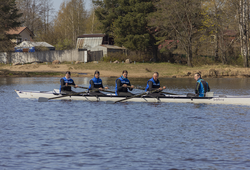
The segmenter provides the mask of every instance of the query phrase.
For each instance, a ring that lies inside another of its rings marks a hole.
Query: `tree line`
[[[6,27],[1,21],[0,29],[3,30],[0,34],[4,36],[4,31],[5,32],[12,28],[16,28],[22,26],[27,27],[35,34],[34,41],[44,41],[49,43],[55,46],[57,50],[63,50],[75,48],[76,44],[76,39],[78,35],[89,33],[99,33],[103,32],[98,28],[99,21],[94,17],[94,10],[88,11],[86,10],[84,0],[72,0],[64,1],[60,6],[60,10],[57,12],[55,12],[52,1],[48,0],[0,0],[0,5],[1,10],[0,21],[4,20],[3,21],[16,24]],[[14,18],[8,14],[15,12],[15,18]],[[8,48],[0,48],[1,51],[6,51]],[[0,41],[4,43],[7,39],[1,39]],[[7,13],[5,15],[1,14],[5,12]],[[13,8],[11,9],[3,9],[5,8]],[[10,35],[8,35],[9,39],[11,39]],[[9,49],[13,49],[13,45]],[[12,38],[16,37],[14,35]]]
[[[20,20],[24,21],[23,25],[29,27],[34,33],[37,41],[45,41],[55,46],[57,50],[62,50],[75,48],[76,44],[76,38],[80,35],[86,33],[93,33],[100,32],[97,27],[93,27],[96,29],[92,29],[92,25],[97,25],[97,20],[92,21],[93,11],[86,11],[85,6],[84,0],[71,0],[65,1],[60,4],[60,8],[58,12],[55,12],[52,1],[48,0],[16,0],[18,10],[23,14]]]
[[[6,30],[20,26],[27,26],[34,32],[36,41],[45,41],[55,46],[57,50],[71,49],[75,48],[77,36],[90,33],[104,33],[114,38],[115,45],[123,46],[139,55],[151,55],[154,61],[159,61],[163,59],[158,56],[173,57],[175,53],[184,54],[188,66],[193,66],[194,61],[210,58],[215,62],[226,64],[232,64],[232,61],[237,61],[245,67],[249,66],[249,7],[249,0],[152,0],[93,0],[93,9],[86,12],[84,0],[71,0],[65,1],[61,4],[59,12],[55,13],[51,0],[1,0],[0,5],[0,28],[3,33]],[[11,37],[1,33],[0,38],[0,43],[7,45],[2,42]]]
[[[93,1],[96,6],[96,15],[98,19],[102,24],[102,29],[108,34],[113,36],[115,41],[118,45],[122,45],[130,49],[137,50],[141,52],[152,52],[157,61],[156,51],[159,44],[166,47],[161,49],[161,53],[170,54],[177,50],[171,46],[178,46],[178,51],[185,54],[188,66],[192,66],[193,58],[202,58],[202,56],[209,56],[213,58],[215,62],[220,62],[223,64],[229,64],[236,60],[242,61],[242,64],[248,68],[248,46],[249,37],[248,33],[249,27],[249,0],[161,0],[99,0]],[[165,43],[169,40],[174,40],[172,45]]]

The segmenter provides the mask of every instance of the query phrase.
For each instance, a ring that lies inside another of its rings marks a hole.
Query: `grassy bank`
[[[0,65],[0,77],[17,76],[31,77],[40,76],[64,76],[65,71],[71,71],[73,77],[92,77],[95,70],[99,70],[102,77],[116,77],[120,76],[123,70],[128,70],[129,74],[129,77],[140,78],[147,78],[152,76],[153,72],[157,71],[160,73],[160,77],[187,78],[192,78],[195,72],[200,72],[203,77],[221,77],[225,78],[230,77],[240,77],[238,78],[246,77],[250,77],[250,69],[237,66],[219,65],[205,65],[198,67],[188,67],[184,65],[167,63],[130,63],[132,64],[119,63],[117,64],[105,62],[91,63],[85,63],[76,64],[69,62],[56,65],[52,65],[51,63],[29,64],[10,66],[12,65]]]

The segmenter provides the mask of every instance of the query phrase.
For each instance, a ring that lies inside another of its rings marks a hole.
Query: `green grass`
[[[79,72],[86,72],[90,73],[96,70],[102,71],[106,71],[105,76],[113,76],[117,77],[117,75],[122,73],[123,70],[127,70],[131,76],[133,73],[133,77],[150,77],[155,71],[159,72],[160,76],[170,77],[174,76],[185,77],[189,71],[192,75],[188,77],[192,77],[195,72],[201,72],[202,75],[209,75],[209,70],[214,69],[218,71],[220,75],[222,72],[227,73],[231,76],[232,72],[238,71],[238,74],[247,74],[250,72],[249,68],[245,68],[238,66],[224,65],[220,64],[212,65],[202,65],[194,67],[189,67],[185,65],[168,63],[169,62],[153,63],[143,63],[137,62],[136,64],[132,63],[131,64],[119,63],[118,64],[101,61],[97,62],[99,63],[91,63],[71,64],[71,62],[63,62],[66,64],[54,65],[48,62],[48,67],[54,71],[50,72],[37,72],[35,71],[29,72],[29,67],[26,68],[27,72],[23,71],[10,71],[14,68],[18,68],[18,66],[11,66],[3,64],[0,64],[0,75],[3,76],[64,76],[64,72],[61,72],[62,68],[67,69],[74,73]],[[46,65],[46,63],[40,63],[37,65]],[[9,70],[4,70],[4,68],[11,69]],[[60,68],[60,72],[56,70]],[[78,74],[73,76],[79,76]],[[36,68],[31,68],[34,69]]]
[[[58,72],[32,72],[16,71],[12,71],[5,69],[0,69],[0,75],[5,76],[13,76],[28,77],[43,76],[62,76],[65,74]]]

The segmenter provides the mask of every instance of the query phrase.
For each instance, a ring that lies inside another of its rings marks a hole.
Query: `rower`
[[[206,92],[209,92],[210,90],[210,88],[207,82],[202,79],[200,73],[196,73],[195,75],[194,73],[194,79],[198,82],[196,83],[195,92],[196,96],[203,97],[205,97]]]
[[[133,96],[135,94],[133,94],[129,92],[128,93],[128,88],[131,92],[133,90],[134,86],[130,84],[130,82],[127,77],[128,73],[128,71],[127,70],[123,70],[122,75],[122,76],[117,79],[116,80],[115,94],[118,96],[125,96],[125,97],[129,96]]]
[[[103,87],[102,80],[99,78],[100,74],[100,73],[97,69],[94,73],[94,78],[91,79],[89,83],[90,84],[88,90],[90,90],[89,95],[100,96],[107,96],[99,91],[99,90],[108,89],[108,87]]]
[[[78,87],[71,78],[71,76],[70,78],[71,74],[70,71],[67,71],[65,77],[61,78],[60,81],[61,85],[60,86],[60,93],[69,95],[70,94],[74,95],[72,94],[77,93],[71,90],[71,85],[73,85],[75,89],[76,88]]]
[[[154,72],[153,75],[153,77],[147,81],[147,85],[145,90],[146,92],[149,91],[148,96],[153,97],[163,97],[166,96],[159,91],[162,91],[163,89],[167,89],[166,88],[165,86],[161,87],[160,86],[160,82],[158,78],[159,77],[159,73],[158,72]],[[152,91],[156,91],[154,92],[152,94]]]

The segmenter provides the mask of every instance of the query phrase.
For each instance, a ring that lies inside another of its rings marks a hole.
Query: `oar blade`
[[[106,104],[114,104],[116,102],[112,101],[108,100],[107,102],[106,100]]]
[[[38,102],[48,102],[48,98],[43,97],[39,97],[38,100]]]

